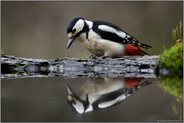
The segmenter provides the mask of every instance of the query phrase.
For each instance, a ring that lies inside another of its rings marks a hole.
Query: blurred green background
[[[51,58],[72,57],[89,58],[90,53],[82,47],[79,43],[75,42],[68,51],[66,49],[67,39],[66,30],[67,26],[72,19],[76,17],[81,16],[87,19],[92,20],[102,20],[110,22],[115,24],[121,27],[122,29],[131,34],[142,42],[147,44],[152,45],[153,48],[148,50],[147,52],[152,55],[155,54],[160,54],[163,50],[165,46],[167,48],[174,44],[171,39],[171,30],[177,25],[180,20],[183,22],[183,14],[182,7],[183,9],[182,1],[174,2],[135,2],[137,1],[129,2],[64,2],[60,1],[54,2],[38,2],[34,1],[30,2],[4,2],[4,0],[1,4],[2,16],[1,14],[2,22],[2,41],[1,52],[5,54],[19,56],[23,57],[42,58]]]

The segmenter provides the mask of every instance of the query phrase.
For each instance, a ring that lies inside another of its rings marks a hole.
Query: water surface
[[[32,78],[18,79],[2,80],[2,106],[1,104],[2,112],[2,121],[57,121],[79,121],[77,122],[86,121],[134,121],[162,121],[171,120],[175,121],[179,120],[179,116],[173,111],[173,106],[178,104],[175,97],[165,92],[158,84],[157,79],[146,79],[152,83],[143,87],[138,90],[133,94],[122,101],[118,104],[114,106],[107,108],[80,114],[73,111],[67,102],[67,98],[68,94],[67,89],[68,84],[77,95],[83,85],[87,83],[100,83],[101,80],[103,85],[103,79],[97,79],[84,78],[66,79],[58,77],[51,78]],[[122,77],[122,83],[124,80]]]

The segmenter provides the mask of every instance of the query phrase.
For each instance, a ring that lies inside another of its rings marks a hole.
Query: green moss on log
[[[182,23],[180,22],[178,26],[174,29],[172,31],[172,36],[173,40],[175,43],[176,44],[169,49],[165,49],[163,53],[163,54],[160,55],[160,62],[161,66],[165,67],[171,71],[172,71],[172,75],[170,75],[160,79],[159,82],[159,86],[163,88],[165,91],[174,96],[178,98],[178,99],[182,99],[183,95],[183,79],[179,73],[182,72],[183,68],[183,36]]]
[[[182,55],[183,50],[182,43],[176,43],[176,44],[169,49],[170,50],[165,50],[161,56],[160,59],[161,64],[165,66],[166,68],[177,71],[181,69],[182,69],[183,65],[183,53]]]
[[[174,96],[180,99],[182,99],[183,91],[183,79],[178,76],[170,76],[168,77],[162,78],[159,82],[159,86],[163,88],[164,90],[165,91]]]
[[[175,43],[176,44],[169,49],[165,49],[163,53],[160,57],[160,61],[161,65],[162,65],[167,68],[175,71],[181,70],[183,67],[183,36],[182,23],[180,22],[178,26],[174,29],[172,31],[172,36],[173,40]]]

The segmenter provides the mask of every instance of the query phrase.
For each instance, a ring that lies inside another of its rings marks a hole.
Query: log
[[[25,58],[13,56],[5,55],[1,55],[1,78],[4,79],[18,78],[37,77],[56,77],[56,76],[68,78],[85,77],[94,77],[92,78],[101,77],[109,77],[113,78],[122,77],[152,78],[156,78],[158,75],[159,60],[159,56],[156,55],[152,56],[144,55],[146,56],[126,56],[122,58],[108,58],[110,57],[105,58],[101,57],[97,58],[82,59],[76,58],[67,58],[51,59],[45,60],[47,59],[41,59]]]

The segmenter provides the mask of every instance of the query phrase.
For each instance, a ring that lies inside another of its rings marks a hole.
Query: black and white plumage
[[[80,89],[80,93],[79,91],[78,95],[72,90],[70,86],[67,86],[68,95],[67,100],[67,101],[69,105],[73,110],[74,111],[80,114],[89,112],[102,109],[108,108],[114,106],[118,104],[133,94],[142,87],[147,85],[151,84],[151,83],[147,81],[138,83],[138,84],[130,88],[131,87],[128,87],[127,79],[112,79],[106,78],[105,81],[101,81],[97,80],[93,81],[87,81]]]
[[[132,52],[135,52],[135,55],[139,55],[139,53],[144,53],[141,48],[150,48],[151,46],[141,43],[136,39],[134,37],[127,33],[117,26],[107,22],[101,21],[90,21],[80,17],[73,19],[70,23],[67,29],[67,32],[69,39],[67,46],[67,50],[75,40],[79,40],[84,47],[88,49],[91,53],[97,56],[111,56],[113,57],[126,55],[127,51],[130,51],[135,49],[136,48],[138,49]],[[134,48],[130,47],[128,50],[127,47],[130,43],[133,47]]]

